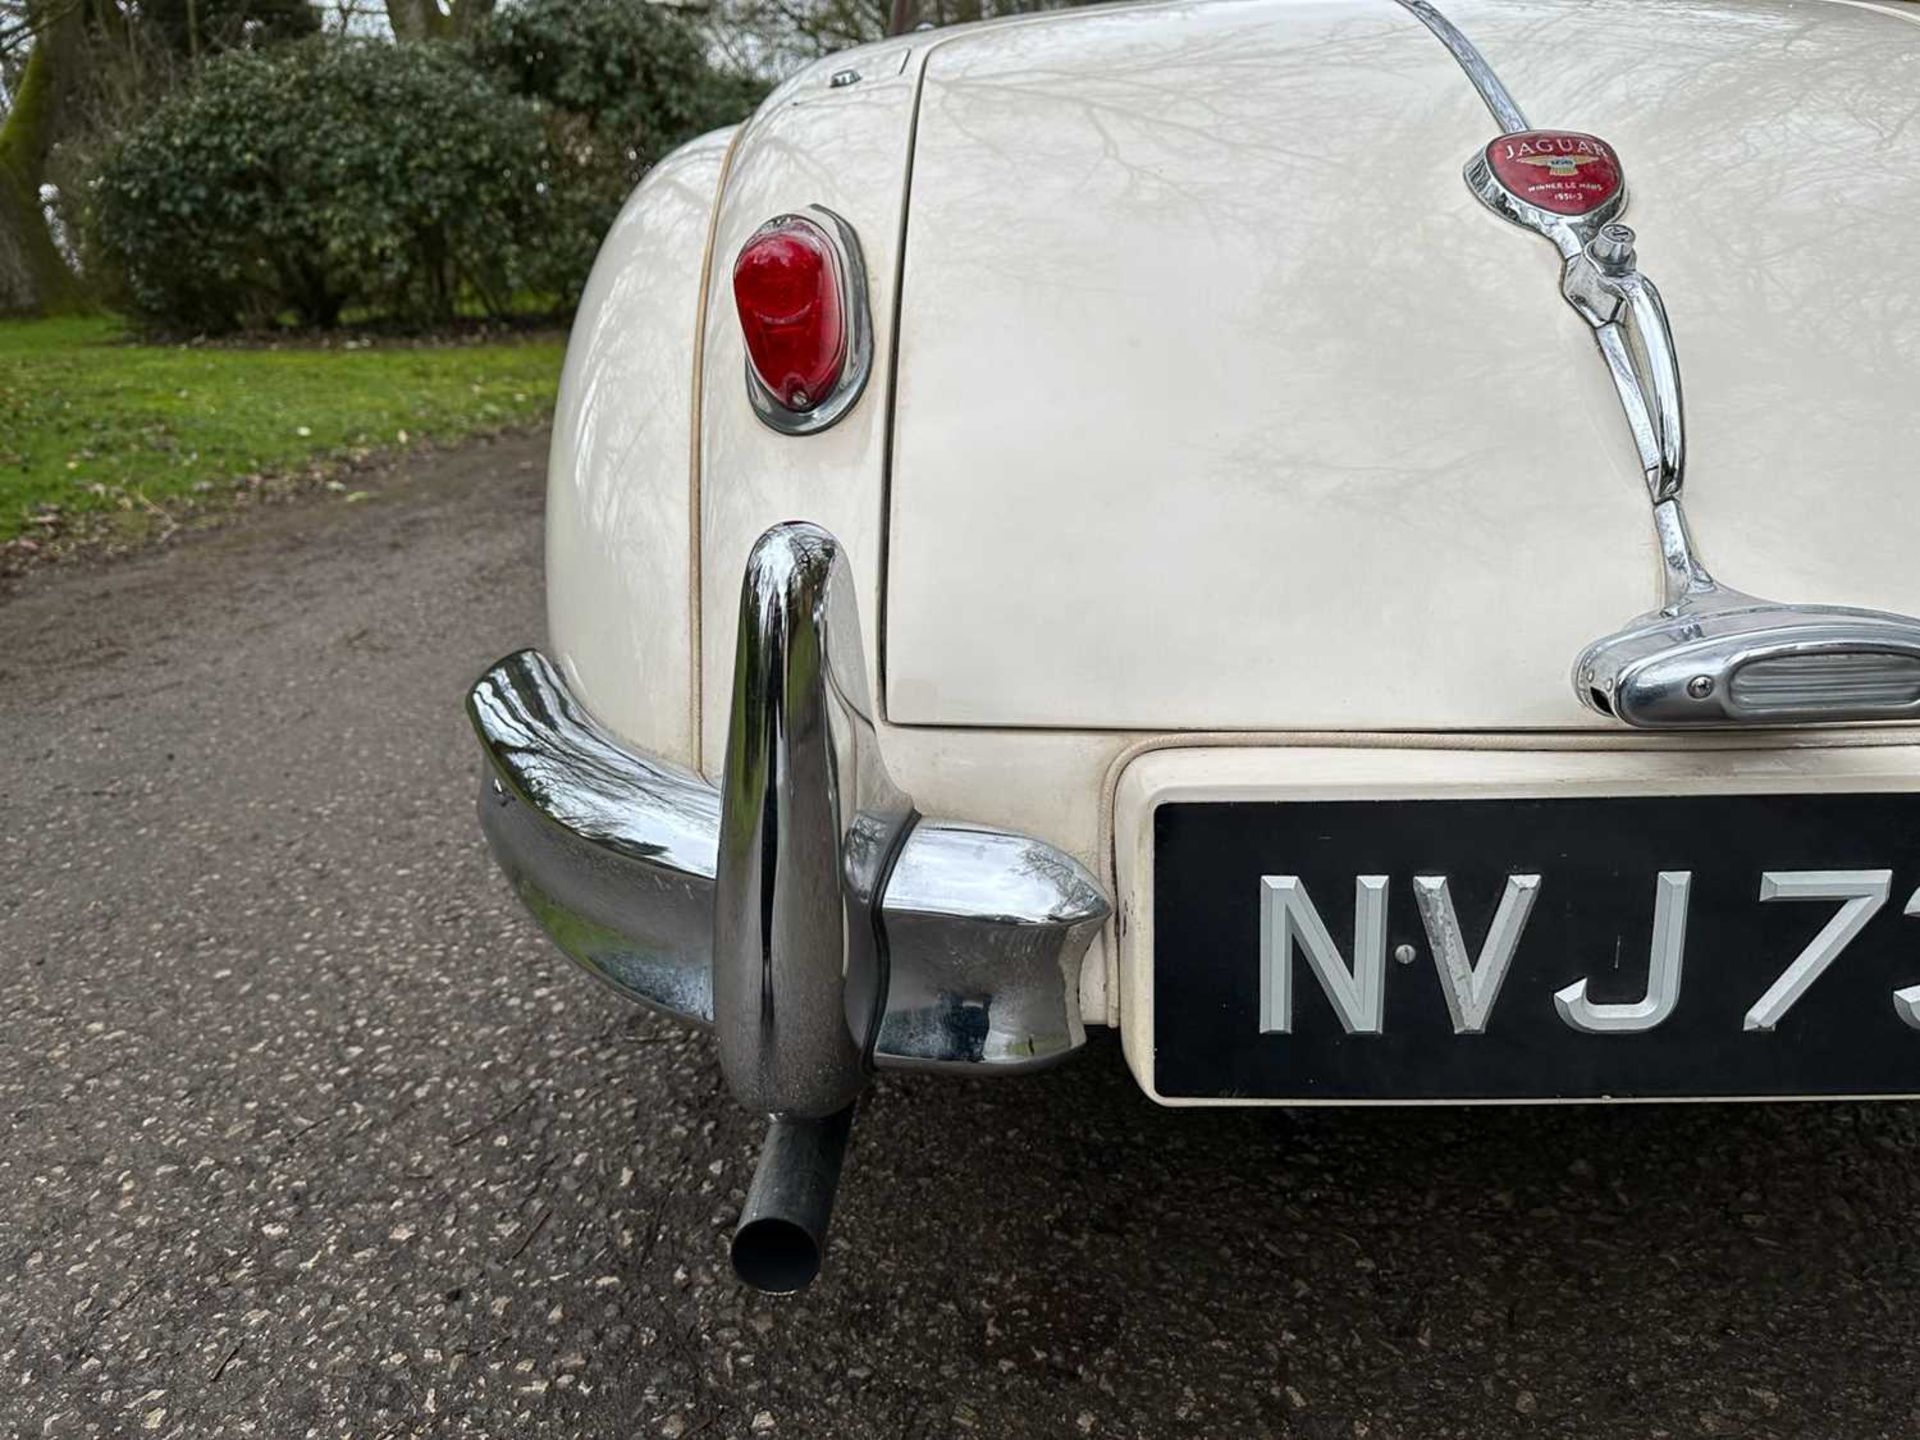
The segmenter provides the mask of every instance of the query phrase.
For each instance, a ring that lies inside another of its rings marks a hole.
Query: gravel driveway
[[[497,654],[541,636],[538,439],[437,456],[363,505],[299,505],[147,559],[36,576],[0,609],[0,1436],[1216,1436],[1391,1437],[1783,1435],[1862,1440],[1920,1430],[1920,1137],[1909,1105],[1169,1114],[1141,1099],[1108,1042],[1054,1075],[997,1083],[882,1080],[856,1130],[826,1277],[803,1299],[745,1294],[726,1274],[725,1244],[761,1128],[725,1099],[707,1043],[623,1008],[550,952],[490,869],[471,818],[476,759],[458,706],[466,681]]]

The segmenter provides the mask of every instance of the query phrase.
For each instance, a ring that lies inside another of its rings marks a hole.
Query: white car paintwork
[[[697,757],[690,681],[693,638],[690,466],[695,360],[692,344],[700,303],[707,235],[731,130],[691,141],[657,164],[629,200],[604,242],[580,301],[559,388],[549,460],[546,544],[547,608],[555,662],[587,706],[654,754],[691,766]]]
[[[887,762],[920,810],[1030,832],[1076,855],[1109,883],[1136,834],[1113,810],[1118,777],[1166,745],[1513,746],[1515,729],[1592,727],[1565,674],[1577,646],[1654,602],[1655,568],[1643,484],[1590,334],[1559,298],[1551,248],[1478,209],[1458,170],[1494,129],[1450,55],[1392,0],[1185,0],[1038,16],[903,38],[835,56],[786,82],[737,135],[708,137],[655,170],[609,238],[580,311],[555,424],[548,555],[550,648],[597,718],[632,744],[717,775],[725,735],[740,566],[767,525],[803,517],[835,531],[852,561]],[[1646,266],[1668,293],[1687,382],[1695,467],[1687,494],[1706,558],[1733,583],[1785,598],[1920,609],[1903,485],[1916,437],[1914,299],[1899,260],[1920,204],[1900,55],[1920,65],[1920,36],[1887,12],[1834,0],[1646,6],[1629,0],[1460,0],[1447,10],[1480,42],[1538,124],[1595,129],[1622,147]],[[729,273],[740,243],[769,216],[818,202],[855,224],[872,284],[875,369],[858,406],[824,434],[783,437],[752,417]],[[1742,740],[1813,776],[1884,734],[1811,732]],[[1121,1020],[1119,928],[1089,952],[1081,995],[1090,1022]],[[1600,729],[1572,744],[1625,755],[1718,753],[1715,737],[1656,741]],[[1819,165],[1830,154],[1881,165],[1869,178]],[[1166,363],[1126,366],[1130,346]]]
[[[1589,329],[1559,297],[1552,247],[1489,214],[1461,183],[1461,165],[1498,130],[1447,50],[1398,4],[1311,0],[1307,3],[1199,4],[972,36],[938,48],[927,62],[901,312],[888,583],[887,708],[896,723],[1240,729],[1601,726],[1571,701],[1567,671],[1583,644],[1658,603],[1656,554],[1635,453]],[[1643,265],[1666,293],[1681,358],[1689,416],[1689,510],[1708,565],[1734,586],[1789,599],[1920,610],[1909,475],[1920,446],[1920,303],[1909,238],[1920,225],[1919,30],[1882,13],[1793,0],[1674,6],[1634,0],[1461,0],[1441,6],[1483,52],[1536,124],[1597,132],[1623,156]]]
[[[897,43],[836,57],[834,65],[805,71],[770,97],[745,130],[723,192],[709,282],[702,375],[699,595],[707,622],[702,631],[703,757],[714,765],[724,748],[741,577],[751,545],[773,524],[798,517],[820,524],[841,540],[859,590],[864,649],[871,665],[879,653],[877,592],[883,546],[881,506],[892,314],[917,68],[902,72],[907,49]],[[745,351],[731,289],[731,264],[746,239],[768,218],[810,204],[825,205],[854,227],[864,254],[874,326],[874,365],[863,396],[845,418],[821,433],[797,438],[774,431],[754,417],[744,384]],[[837,89],[829,83],[832,71],[859,70],[861,82]]]

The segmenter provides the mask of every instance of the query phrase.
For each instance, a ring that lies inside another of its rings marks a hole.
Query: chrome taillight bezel
[[[872,368],[873,340],[867,274],[857,234],[845,219],[825,206],[816,204],[774,216],[758,227],[741,250],[765,232],[798,224],[807,225],[827,243],[840,289],[841,308],[847,330],[845,359],[837,379],[828,392],[803,409],[789,408],[761,378],[750,355],[742,355],[747,396],[757,418],[771,429],[787,435],[811,435],[831,427],[851,411],[863,393]]]

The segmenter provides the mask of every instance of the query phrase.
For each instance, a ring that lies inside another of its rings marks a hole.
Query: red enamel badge
[[[1504,135],[1489,144],[1485,152],[1491,170],[1502,186],[1518,199],[1559,216],[1581,216],[1594,211],[1617,195],[1622,185],[1622,172],[1613,148],[1595,136],[1574,132],[1534,130]]]

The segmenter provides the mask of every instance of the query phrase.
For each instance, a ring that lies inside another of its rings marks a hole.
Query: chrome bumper
[[[744,582],[725,779],[719,789],[690,770],[631,751],[588,716],[548,659],[528,649],[498,662],[472,688],[467,709],[488,761],[478,810],[495,858],[535,917],[565,953],[622,994],[655,1010],[715,1029],[726,1079],[745,1105],[777,1115],[821,1120],[852,1103],[871,1065],[980,1075],[1029,1071],[1061,1060],[1085,1041],[1078,1000],[1079,963],[1110,908],[1095,879],[1070,856],[1028,837],[955,822],[920,819],[886,775],[871,724],[851,586],[836,541],[816,527],[791,523],[771,530],[757,545]]]

